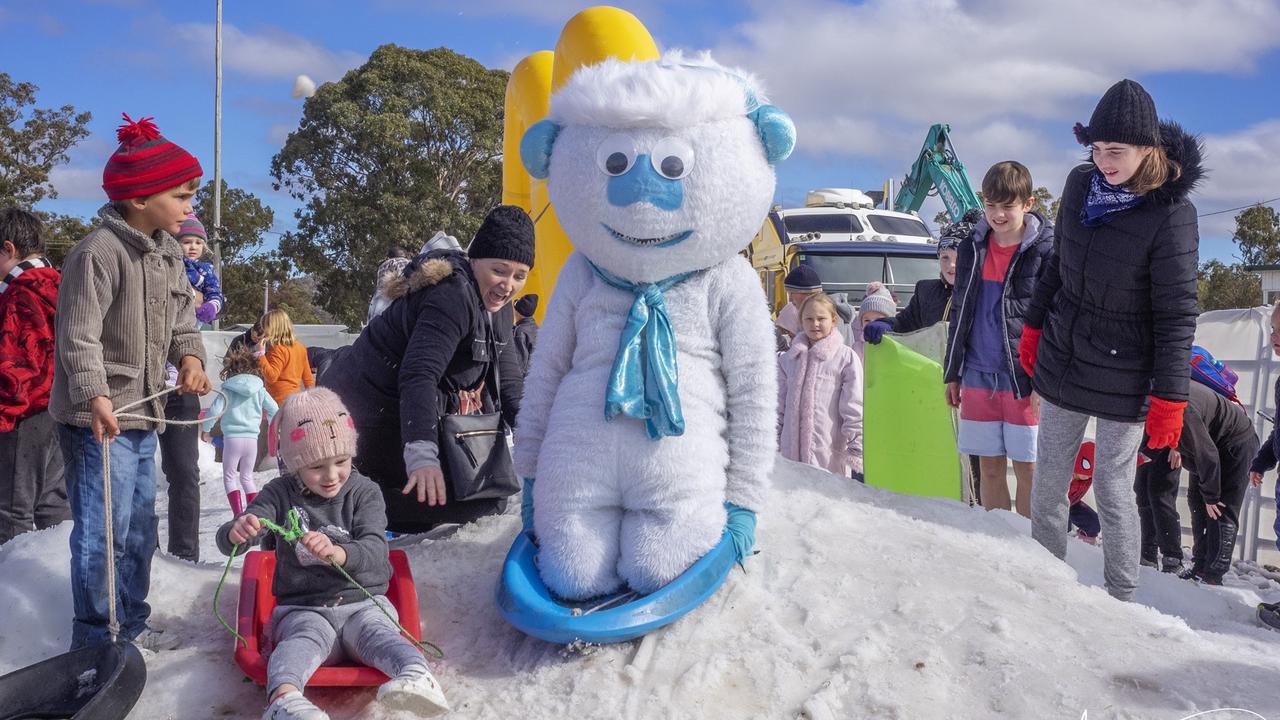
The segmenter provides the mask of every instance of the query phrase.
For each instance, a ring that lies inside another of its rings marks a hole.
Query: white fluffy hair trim
[[[706,51],[690,58],[678,50],[670,50],[656,61],[626,62],[613,58],[578,69],[551,99],[549,118],[559,124],[591,125],[618,128],[651,127],[683,127],[745,115],[767,102],[756,78],[747,72],[717,64]]]

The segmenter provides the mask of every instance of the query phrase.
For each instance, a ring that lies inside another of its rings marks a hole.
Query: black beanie
[[[1073,127],[1077,139],[1083,146],[1095,142],[1114,142],[1140,146],[1155,146],[1159,144],[1158,120],[1153,99],[1139,83],[1125,78],[1109,88],[1097,105],[1086,128],[1078,123]]]
[[[486,216],[467,249],[468,256],[473,259],[489,258],[502,259],[522,263],[532,268],[534,263],[534,225],[528,214],[521,208],[511,205],[499,205],[491,210]]]
[[[784,289],[804,292],[813,291],[818,291],[822,289],[822,284],[818,274],[813,268],[807,265],[798,265],[784,277]]]
[[[539,298],[538,294],[529,294],[521,297],[514,302],[514,308],[516,312],[525,317],[532,317],[536,311],[538,306]]]

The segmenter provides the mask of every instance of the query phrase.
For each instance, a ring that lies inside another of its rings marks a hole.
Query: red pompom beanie
[[[121,113],[126,123],[118,127],[117,134],[120,145],[108,161],[103,172],[103,188],[110,200],[116,201],[149,196],[181,185],[204,174],[198,160],[184,149],[162,137],[150,117],[135,122],[126,114]]]

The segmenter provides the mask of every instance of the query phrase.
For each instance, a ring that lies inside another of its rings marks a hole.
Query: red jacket
[[[61,273],[51,267],[36,267],[24,271],[10,282],[0,295],[0,432],[12,432],[17,422],[47,409],[54,371],[54,319]]]

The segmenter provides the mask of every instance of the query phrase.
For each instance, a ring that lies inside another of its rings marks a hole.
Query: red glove
[[[1041,329],[1024,326],[1018,349],[1019,357],[1019,363],[1028,376],[1033,376],[1038,352],[1038,346],[1042,333]]]
[[[1149,437],[1148,447],[1153,449],[1170,448],[1176,448],[1179,442],[1183,424],[1183,415],[1186,405],[1186,401],[1168,401],[1151,395],[1150,400],[1150,407],[1146,422],[1146,430]]]

